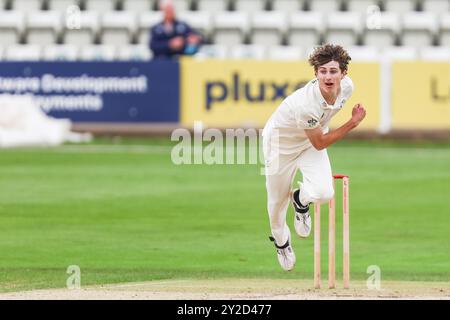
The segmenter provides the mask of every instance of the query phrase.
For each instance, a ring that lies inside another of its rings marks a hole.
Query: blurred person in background
[[[152,27],[151,34],[150,49],[153,51],[154,59],[169,59],[183,55],[191,55],[196,54],[203,41],[202,37],[198,32],[194,30],[186,23],[176,19],[174,4],[171,0],[163,0],[159,2],[160,9],[164,15],[163,21]]]
[[[309,204],[314,203],[324,203],[330,200],[334,195],[332,170],[326,148],[342,138],[350,131],[356,128],[365,117],[366,112],[363,106],[358,103],[353,108],[351,117],[345,124],[334,130],[329,130],[328,125],[332,117],[341,110],[352,94],[354,88],[352,80],[347,76],[348,64],[351,59],[347,52],[339,45],[327,44],[316,48],[309,58],[309,64],[314,67],[315,78],[286,98],[272,115],[266,124],[263,131],[263,148],[264,152],[267,196],[269,217],[272,234],[269,238],[274,242],[279,263],[284,270],[289,271],[293,269],[296,261],[296,257],[291,245],[291,233],[286,221],[286,212],[291,201],[295,210],[294,225],[296,233],[302,238],[309,237],[311,229],[311,219],[309,213]],[[303,180],[299,187],[291,192],[291,185],[298,169],[302,172]]]

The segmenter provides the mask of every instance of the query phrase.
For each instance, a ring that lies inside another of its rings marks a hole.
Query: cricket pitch
[[[450,300],[450,282],[416,282],[394,281],[382,281],[379,290],[373,289],[368,289],[365,281],[352,281],[349,289],[343,289],[340,280],[336,285],[336,289],[328,289],[325,280],[322,285],[323,289],[313,289],[313,280],[271,279],[225,279],[203,280],[182,279],[180,280],[165,280],[145,282],[116,284],[97,286],[88,286],[77,289],[53,289],[26,291],[0,294],[0,300],[44,300],[48,299],[75,300],[189,300],[232,300],[236,299],[241,300],[369,300],[375,299],[392,300],[405,299],[409,300],[422,299],[429,299]]]

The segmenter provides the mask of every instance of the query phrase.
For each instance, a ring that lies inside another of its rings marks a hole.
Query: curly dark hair
[[[339,63],[339,68],[340,66],[341,71],[348,71],[348,64],[351,58],[347,52],[342,46],[338,45],[328,44],[323,45],[315,48],[309,57],[309,64],[314,67],[316,73],[319,67],[319,66],[323,65],[331,61],[335,61]]]

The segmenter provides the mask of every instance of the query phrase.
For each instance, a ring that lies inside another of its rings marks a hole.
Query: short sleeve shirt
[[[303,87],[295,91],[284,100],[272,115],[266,124],[263,131],[263,136],[268,135],[275,129],[280,138],[280,147],[290,150],[294,150],[303,145],[309,144],[309,140],[306,135],[304,130],[313,129],[321,125],[324,133],[328,132],[328,125],[332,117],[343,108],[344,104],[350,97],[354,88],[352,80],[346,75],[341,81],[341,90],[333,106],[329,105],[323,97],[320,91],[318,78],[310,81]]]

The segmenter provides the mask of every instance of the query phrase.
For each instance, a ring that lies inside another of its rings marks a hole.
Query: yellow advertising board
[[[392,129],[450,129],[450,63],[428,62],[399,62],[393,64],[392,83]]]
[[[284,98],[309,81],[314,78],[314,70],[306,61],[298,62],[265,61],[247,60],[204,60],[188,58],[183,58],[181,64],[181,124],[192,128],[195,121],[201,121],[205,126],[221,128],[248,127],[263,127],[268,119]],[[349,75],[355,84],[355,90],[352,97],[345,106],[333,119],[331,123],[332,128],[338,126],[350,118],[353,105],[359,102],[363,103],[367,109],[367,116],[359,128],[368,129],[377,129],[379,125],[379,94],[380,90],[379,71],[379,65],[375,63],[350,63]]]

